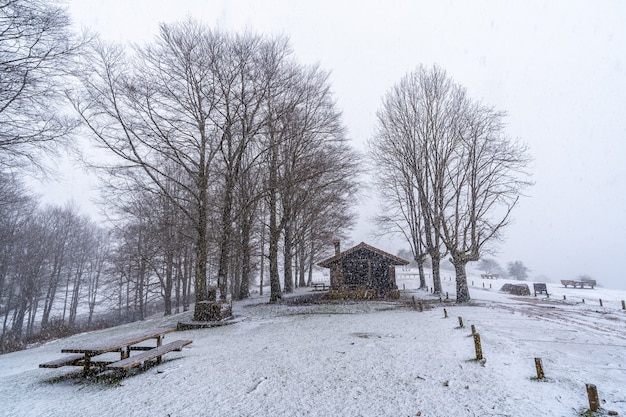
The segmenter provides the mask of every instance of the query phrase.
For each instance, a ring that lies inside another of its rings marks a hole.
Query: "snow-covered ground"
[[[234,304],[235,323],[227,326],[172,333],[165,340],[192,339],[193,343],[179,352],[169,353],[162,364],[121,380],[107,378],[81,379],[72,368],[39,369],[37,364],[60,357],[61,348],[75,341],[91,341],[137,329],[173,325],[191,314],[162,317],[51,342],[24,351],[0,355],[0,416],[404,416],[578,416],[588,408],[585,383],[597,385],[603,416],[612,410],[626,417],[626,311],[620,306],[626,292],[606,289],[566,289],[556,284],[547,284],[551,297],[517,297],[497,291],[507,280],[485,280],[470,277],[472,304],[458,307],[451,301],[443,304],[431,294],[416,289],[417,283],[412,277],[398,277],[404,300],[424,300],[425,311],[414,310],[409,303],[373,302],[291,305],[267,305],[265,296]],[[474,341],[469,332],[472,323],[480,333],[485,361],[475,361]],[[541,358],[547,379],[536,381],[534,358]],[[454,299],[454,282],[445,277],[443,287]],[[466,328],[459,328],[458,316],[462,316]],[[313,293],[308,289],[300,289],[298,295]]]

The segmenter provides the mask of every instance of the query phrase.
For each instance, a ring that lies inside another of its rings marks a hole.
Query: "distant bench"
[[[497,274],[481,274],[481,278],[486,279],[498,279],[499,277],[499,275]]]
[[[327,284],[323,282],[312,282],[311,285],[314,291],[318,291],[318,290],[322,291],[326,290],[327,286]]]
[[[593,289],[596,285],[596,280],[587,280],[583,281],[569,280],[561,280],[562,285],[567,288],[569,284],[570,285],[574,288],[579,288],[577,287],[583,288],[586,286],[588,286]]]
[[[534,291],[534,295],[537,296],[537,294],[546,294],[548,297],[549,295],[547,289],[547,285],[544,283],[534,283],[533,285]]]

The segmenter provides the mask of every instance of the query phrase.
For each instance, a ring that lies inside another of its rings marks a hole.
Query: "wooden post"
[[[484,288],[485,288],[485,284],[483,281],[482,286]]]
[[[490,290],[492,288],[492,284],[490,282],[489,286]]]
[[[626,310],[626,301],[624,300],[621,301],[622,307],[623,308],[621,309]]]
[[[537,375],[537,379],[541,380],[544,379],[545,376],[542,364],[542,362],[541,358],[535,358],[535,363]]]
[[[563,300],[566,300],[566,295],[563,295]]]
[[[471,333],[473,336],[476,332],[475,325],[472,324],[471,327]]]
[[[463,320],[461,316],[459,316],[458,319],[459,323],[459,327],[462,328],[464,327]]]
[[[596,386],[593,384],[586,384],[586,388],[588,396],[589,402],[589,407],[591,412],[597,411],[599,408],[599,400]]]
[[[585,299],[582,299],[582,303],[585,303]]]
[[[413,308],[416,309],[416,303],[415,296],[412,296],[412,298]]]
[[[446,309],[445,308],[443,309],[444,313],[444,318],[448,318],[448,314]]]
[[[419,311],[422,312],[423,312],[423,303],[420,299],[419,304]]]
[[[599,303],[602,308],[603,304],[602,299],[599,299]]]
[[[480,337],[479,333],[475,333],[473,334],[475,347],[476,355],[476,360],[482,360],[483,356],[481,344]]]

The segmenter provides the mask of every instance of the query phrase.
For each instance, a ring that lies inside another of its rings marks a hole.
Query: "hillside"
[[[124,379],[98,378],[90,380],[79,379],[71,368],[39,369],[37,364],[59,357],[61,348],[71,342],[96,340],[137,329],[169,325],[188,317],[188,313],[166,318],[159,317],[107,330],[85,333],[0,357],[0,415],[21,416],[442,416],[578,416],[588,408],[585,383],[597,385],[604,416],[611,411],[626,416],[626,311],[620,306],[626,292],[599,288],[582,290],[547,284],[551,297],[517,297],[496,291],[507,281],[470,278],[472,302],[468,307],[441,303],[426,292],[413,289],[417,284],[410,280],[399,283],[405,302],[413,296],[424,302],[424,312],[412,308],[411,303],[363,302],[267,305],[266,298],[256,297],[233,306],[236,318],[232,325],[168,335],[165,341],[183,337],[194,341],[181,352],[168,353],[163,364]],[[480,334],[486,361],[475,362],[474,343],[469,331],[472,323]],[[547,378],[542,381],[535,380],[534,357],[541,357]],[[446,279],[443,287],[453,299],[454,283]],[[465,328],[459,328],[458,315],[463,317]],[[297,295],[310,294],[310,289],[301,289]]]

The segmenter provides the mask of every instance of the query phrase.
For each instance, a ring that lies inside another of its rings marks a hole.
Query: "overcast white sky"
[[[155,38],[159,22],[175,22],[191,16],[221,29],[287,35],[300,62],[318,63],[332,72],[331,83],[355,148],[365,150],[365,141],[372,134],[375,113],[386,90],[419,65],[438,64],[473,97],[508,113],[508,133],[528,143],[534,161],[531,169],[535,183],[514,214],[515,222],[506,232],[506,241],[499,246],[498,260],[501,264],[520,259],[531,269],[531,276],[544,275],[553,280],[576,278],[579,274],[589,274],[606,286],[626,289],[626,273],[621,266],[626,257],[626,164],[622,163],[626,148],[626,1],[401,1],[179,0],[70,0],[68,9],[77,26],[89,27],[109,40],[141,43]],[[367,241],[393,252],[404,246],[400,240],[379,243],[369,237],[372,201],[363,203],[361,223],[353,235],[353,242]],[[73,198],[81,203],[86,195],[81,174],[69,173],[63,186],[53,186],[57,199]]]

